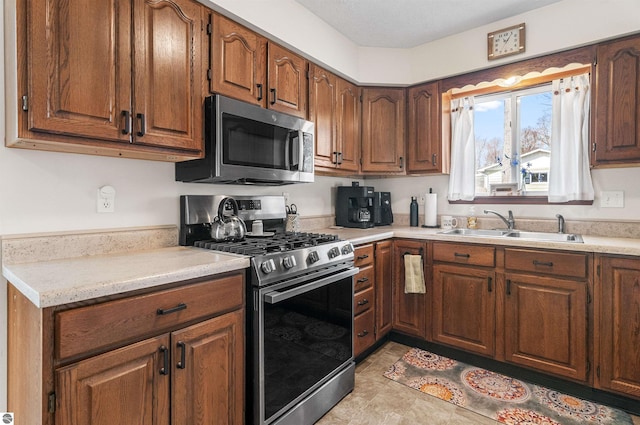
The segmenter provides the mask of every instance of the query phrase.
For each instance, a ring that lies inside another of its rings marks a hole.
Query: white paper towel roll
[[[424,221],[426,226],[433,227],[437,226],[437,193],[427,193],[425,196],[425,212]]]

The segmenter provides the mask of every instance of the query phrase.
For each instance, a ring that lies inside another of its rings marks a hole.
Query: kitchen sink
[[[581,235],[562,233],[540,232],[525,231],[501,229],[475,229],[458,228],[439,232],[441,234],[463,236],[490,237],[505,238],[516,238],[524,240],[559,242],[578,243],[584,243],[583,239]]]
[[[501,237],[506,235],[510,230],[490,229],[474,229],[460,228],[457,228],[440,232],[438,232],[442,234],[455,235],[468,236],[491,237]]]

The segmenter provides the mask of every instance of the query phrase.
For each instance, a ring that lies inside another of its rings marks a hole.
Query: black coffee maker
[[[337,186],[336,213],[336,225],[345,227],[356,228],[369,228],[374,227],[374,188],[370,186],[359,186],[359,182],[352,182],[351,186]]]

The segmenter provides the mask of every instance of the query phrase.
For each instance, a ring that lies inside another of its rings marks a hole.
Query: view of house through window
[[[552,104],[551,83],[541,86],[515,91],[476,97],[474,109],[474,129],[476,152],[476,179],[475,192],[476,196],[490,196],[496,194],[498,184],[511,183],[521,195],[547,195],[549,179]]]

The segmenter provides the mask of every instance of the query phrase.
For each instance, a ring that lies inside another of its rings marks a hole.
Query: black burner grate
[[[246,238],[245,240],[237,242],[218,242],[210,240],[202,241],[196,241],[193,246],[214,250],[239,254],[250,255],[262,255],[274,252],[284,252],[302,248],[314,246],[332,242],[339,240],[338,235],[313,233],[287,232],[268,237],[260,238]]]

